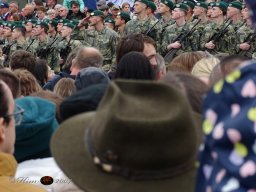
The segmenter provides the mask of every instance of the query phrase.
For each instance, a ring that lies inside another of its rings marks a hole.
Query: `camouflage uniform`
[[[176,22],[172,19],[171,18],[166,21],[162,20],[164,19],[162,17],[159,22],[160,26],[161,24],[162,29],[162,33],[164,33],[167,27],[172,25]]]
[[[60,52],[60,58],[64,59],[65,60],[70,52],[76,48],[82,45],[82,43],[80,41],[71,39],[68,41],[65,39],[63,40],[62,41],[58,43],[58,49],[57,47],[59,54]]]
[[[237,45],[237,51],[239,55],[245,56],[251,58],[255,55],[255,49],[256,43],[256,39],[255,39],[250,43],[251,47],[248,51],[244,51],[240,50],[239,45],[243,43],[247,40],[248,40],[248,36],[252,34],[254,34],[254,30],[249,26],[246,24],[244,25],[240,28],[237,30],[237,32],[239,39],[239,43]]]
[[[142,33],[145,34],[152,28],[151,32],[147,35],[153,38],[156,41],[158,50],[160,49],[161,41],[161,34],[162,28],[159,20],[159,22],[152,19],[148,19],[148,18],[145,20],[133,19],[127,22],[125,27],[124,30],[124,35],[138,34]],[[158,22],[157,24],[155,23]],[[151,27],[154,26],[153,28]]]
[[[229,25],[227,29],[227,31],[221,39],[218,39],[215,43],[214,41],[215,47],[213,50],[209,50],[207,49],[211,54],[218,55],[229,55],[234,54],[236,53],[237,37],[235,30],[233,27],[234,26]],[[216,23],[211,23],[205,27],[205,30],[204,37],[202,37],[201,43],[205,45],[205,44],[209,42],[210,38],[216,33],[220,32],[227,24],[228,23],[224,23],[218,27]]]
[[[55,73],[58,73],[60,71],[59,60],[59,56],[58,51],[56,45],[57,44],[52,44],[50,49],[46,54],[42,56],[38,55],[39,52],[48,48],[52,42],[51,43],[49,37],[48,37],[44,40],[46,41],[40,42],[39,40],[35,40],[32,47],[36,52],[37,57],[41,58],[42,59],[46,59],[48,63],[48,64],[52,70],[54,70]]]
[[[9,65],[10,56],[11,56],[10,52],[12,47],[15,43],[14,41],[10,41],[10,43],[6,38],[5,41],[2,47],[3,54],[7,55],[6,56],[4,62],[4,67],[8,67]]]
[[[179,35],[183,33],[183,34],[187,32],[191,29],[192,25],[190,25],[187,23],[186,23],[182,26],[177,26],[176,22],[175,24],[171,25],[172,26],[167,27],[163,35],[162,48],[162,54],[164,55],[168,52],[167,47],[169,44],[174,43],[176,39]],[[199,35],[198,31],[195,31],[192,35],[185,39],[185,41],[181,42],[181,47],[177,53],[177,55],[178,55],[184,52],[191,51],[197,51],[199,47]]]
[[[21,42],[15,41],[15,43],[11,46],[10,51],[10,55],[14,54],[12,53],[15,52],[17,50],[26,49],[28,45],[28,42],[27,41]]]
[[[101,31],[91,30],[85,30],[83,34],[84,34],[84,44],[94,47],[100,50],[104,58],[104,64],[102,65],[108,65],[110,68],[110,65],[114,62],[115,56],[115,52],[118,39],[118,34],[114,31],[108,28],[104,27]]]

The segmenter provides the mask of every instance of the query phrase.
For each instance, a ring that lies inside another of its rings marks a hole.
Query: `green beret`
[[[184,4],[188,5],[191,9],[194,9],[195,5],[195,3],[190,1],[183,1],[183,5]]]
[[[184,11],[188,11],[189,7],[185,4],[181,3],[180,4],[176,4],[174,8],[178,8],[184,10]]]
[[[237,9],[242,10],[243,7],[241,3],[236,1],[229,3],[229,7],[233,7]]]
[[[146,0],[135,0],[135,2],[139,2],[143,3],[148,6],[148,1]]]
[[[77,19],[72,19],[74,20],[70,20],[70,24],[71,23],[76,26],[79,24],[79,20]]]
[[[91,16],[98,16],[105,17],[103,12],[99,10],[97,10],[93,11],[90,15]]]
[[[228,7],[226,3],[222,2],[217,2],[215,3],[214,3],[213,7],[218,7],[224,12],[228,11],[227,10],[227,6]]]
[[[104,22],[105,23],[110,23],[114,25],[115,27],[115,21],[111,18],[109,17],[105,19]]]
[[[209,4],[208,2],[208,7],[213,7],[215,3],[216,2],[210,2]]]
[[[128,13],[124,12],[119,12],[118,14],[121,18],[122,19],[126,21],[126,22],[130,20],[131,20],[130,15]]]
[[[157,8],[154,2],[148,1],[148,7],[152,9],[154,12]]]
[[[23,21],[23,24],[26,24],[30,22],[31,24],[32,22],[32,25],[37,23],[37,20],[33,19],[31,19]]]
[[[12,28],[12,31],[14,29],[21,28],[25,29],[24,25],[22,24],[16,23],[18,24],[14,24]]]
[[[35,25],[35,26],[39,25],[44,28],[47,28],[48,30],[49,27],[47,23],[43,21],[38,21]]]
[[[51,20],[47,23],[55,27],[57,27],[58,23],[56,20]]]
[[[6,27],[12,29],[13,25],[13,24],[9,22],[5,22],[3,23],[4,27]]]
[[[208,5],[206,3],[202,2],[197,2],[196,5],[197,6],[207,9],[208,9]]]
[[[164,5],[168,6],[172,11],[174,7],[174,3],[172,1],[168,0],[161,0],[161,3],[166,4]]]
[[[67,19],[61,19],[57,21],[59,22],[57,23],[64,23],[62,24],[66,23],[69,23],[69,20]]]
[[[74,29],[75,27],[76,26],[71,23],[64,23],[63,26],[70,27],[68,28]]]

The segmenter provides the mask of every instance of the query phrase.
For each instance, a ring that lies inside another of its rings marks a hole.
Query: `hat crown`
[[[136,82],[126,81],[117,81],[110,85],[97,110],[95,118],[91,125],[90,131],[86,137],[89,135],[92,145],[97,156],[102,157],[107,163],[135,170],[146,171],[151,170],[156,171],[176,168],[194,158],[194,154],[196,154],[196,131],[192,119],[189,105],[183,95],[173,88],[164,84],[156,83]],[[109,151],[115,157],[113,159],[108,157]],[[177,149],[178,153],[173,152]]]

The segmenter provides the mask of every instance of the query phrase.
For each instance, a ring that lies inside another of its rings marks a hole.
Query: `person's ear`
[[[1,117],[0,120],[0,144],[4,142],[5,138],[5,130],[6,126],[5,125],[4,118]]]

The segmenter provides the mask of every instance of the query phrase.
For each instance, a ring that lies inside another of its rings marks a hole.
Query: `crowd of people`
[[[162,191],[189,192],[256,192],[256,110],[255,106],[256,86],[254,53],[256,45],[253,21],[250,16],[251,8],[243,1],[235,1],[155,0],[135,0],[132,5],[125,1],[121,6],[104,0],[97,0],[97,10],[89,10],[81,0],[65,0],[62,5],[53,0],[43,1],[37,0],[21,8],[16,1],[0,3],[0,42],[1,46],[0,65],[0,191],[38,191],[61,192],[67,191],[120,192],[149,192]]]

